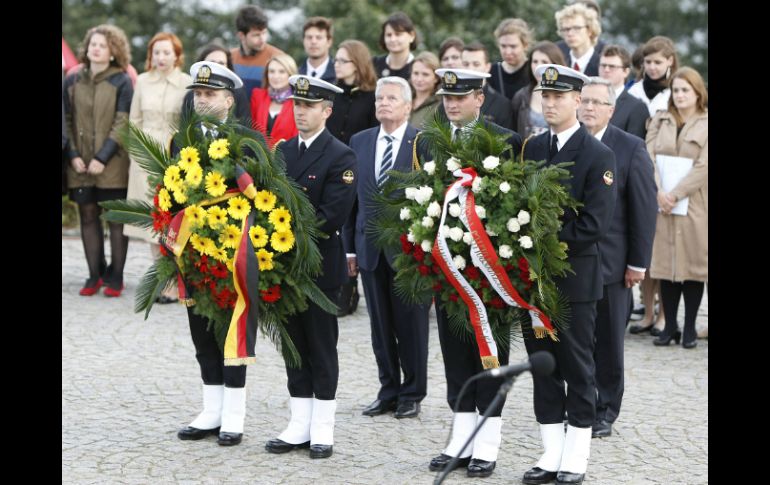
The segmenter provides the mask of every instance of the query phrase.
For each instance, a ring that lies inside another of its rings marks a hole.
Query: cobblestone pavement
[[[109,299],[100,294],[86,298],[77,294],[87,274],[79,237],[62,237],[62,483],[189,484],[251,483],[256,484],[430,484],[436,476],[427,469],[428,460],[443,449],[452,418],[446,402],[444,372],[433,314],[431,320],[428,393],[418,418],[398,420],[389,415],[368,418],[360,410],[377,396],[377,370],[371,347],[368,318],[363,298],[356,314],[340,319],[340,374],[333,458],[312,461],[305,450],[275,456],[265,452],[264,443],[284,429],[288,416],[288,394],[282,361],[268,340],[260,339],[257,348],[258,363],[249,367],[247,382],[247,413],[244,438],[240,447],[219,447],[213,437],[198,441],[179,441],[175,431],[189,423],[201,409],[201,382],[183,306],[157,305],[147,320],[132,312],[135,287],[151,260],[147,243],[130,242],[123,297]],[[699,340],[697,349],[687,351],[679,346],[653,347],[650,336],[626,335],[626,391],[622,410],[611,437],[593,440],[586,484],[704,484],[708,482],[708,340]],[[462,471],[454,471],[444,483],[520,483],[521,476],[541,455],[539,432],[533,413],[531,376],[526,374],[517,379],[504,410],[503,442],[494,475],[486,479],[470,479]],[[527,358],[522,344],[511,351],[512,364]],[[707,320],[707,296],[703,299],[701,322]]]

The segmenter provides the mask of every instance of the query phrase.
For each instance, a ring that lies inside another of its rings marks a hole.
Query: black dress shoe
[[[310,458],[318,459],[319,458],[327,458],[333,455],[333,446],[331,445],[313,444],[315,445],[310,445]]]
[[[560,471],[557,475],[556,480],[556,485],[575,485],[582,484],[585,474],[565,472]]]
[[[270,440],[266,443],[265,448],[268,452],[278,454],[285,453],[295,449],[310,448],[310,441],[298,444],[292,444],[276,438]]]
[[[179,439],[184,440],[199,440],[204,438],[210,435],[217,435],[220,429],[219,427],[212,429],[201,429],[189,426],[188,426],[178,431],[177,435]]]
[[[674,334],[670,335],[663,333],[656,338],[652,343],[656,346],[668,346],[671,342],[671,340],[674,340],[676,344],[680,344],[681,333],[678,329]]]
[[[697,347],[697,342],[694,338],[693,340],[689,342],[683,341],[682,343],[682,347],[686,349],[692,349],[696,347]]]
[[[430,471],[437,471],[444,470],[449,463],[453,458],[453,457],[442,453],[438,456],[433,458],[430,463],[429,466]],[[470,457],[461,458],[458,460],[456,468],[461,468],[468,467],[472,457],[468,456]]]
[[[556,479],[558,473],[554,471],[547,471],[542,469],[538,467],[533,467],[524,474],[522,481],[524,484],[531,485],[537,485],[550,483]]]
[[[655,337],[660,336],[660,335],[662,332],[662,330],[658,328],[654,327],[651,329],[650,330],[650,335]]]
[[[415,401],[401,401],[398,405],[394,415],[395,418],[410,418],[418,416],[420,409],[420,404]]]
[[[479,459],[473,458],[469,463],[467,470],[467,476],[472,477],[487,477],[491,475],[496,465],[496,461],[491,461],[491,462]]]
[[[592,427],[592,438],[603,437],[607,437],[611,436],[612,432],[612,423],[611,423],[603,419],[594,423]]]
[[[363,410],[362,414],[366,416],[375,416],[387,413],[396,409],[396,401],[385,401],[377,399],[369,405]]]
[[[232,446],[240,444],[242,440],[242,433],[220,432],[218,436],[217,443],[221,446]]]

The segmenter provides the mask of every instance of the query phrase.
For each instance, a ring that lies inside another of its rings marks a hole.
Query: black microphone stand
[[[498,391],[495,397],[483,415],[480,423],[477,423],[476,427],[460,451],[447,465],[439,476],[434,480],[434,485],[440,485],[449,473],[455,469],[462,453],[474,439],[476,435],[487,419],[489,415],[505,397],[512,388],[517,375],[515,374],[505,378]],[[458,406],[460,401],[458,396]]]

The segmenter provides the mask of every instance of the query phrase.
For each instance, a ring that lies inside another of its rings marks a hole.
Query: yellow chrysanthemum
[[[271,211],[268,218],[269,222],[274,226],[277,231],[289,231],[290,229],[291,215],[285,207],[282,206],[278,208]]]
[[[205,185],[207,193],[214,197],[222,196],[226,190],[225,179],[219,172],[213,171],[208,173],[205,177]]]
[[[199,206],[195,205],[191,205],[186,209],[185,213],[187,217],[189,217],[193,227],[200,227],[205,223],[207,216],[206,210]]]
[[[216,250],[218,249],[215,242],[209,238],[200,238],[200,242],[202,246],[202,250],[201,252],[205,254],[213,257]]]
[[[272,233],[271,238],[271,246],[276,250],[280,252],[288,252],[294,246],[295,238],[291,231],[277,231]]]
[[[204,246],[202,242],[202,238],[198,235],[193,233],[190,237],[190,244],[191,242],[193,248],[200,253],[204,253]]]
[[[228,200],[228,212],[232,218],[238,220],[242,220],[247,217],[250,211],[250,206],[247,200],[239,195]]]
[[[199,186],[203,179],[203,171],[199,164],[191,164],[188,168],[185,177],[185,182],[188,186],[195,187]]]
[[[179,167],[175,165],[171,165],[165,170],[164,177],[164,185],[168,188],[173,190],[180,185],[181,180],[181,172]]]
[[[264,271],[272,270],[274,266],[273,263],[273,253],[265,250],[266,249],[261,249],[255,253],[258,260],[259,270]]]
[[[225,247],[230,248],[237,248],[240,242],[241,232],[240,228],[237,226],[232,224],[228,224],[221,232],[219,238],[220,243]]]
[[[211,159],[218,160],[223,158],[229,154],[229,148],[228,150],[229,143],[227,139],[218,139],[209,144],[208,154]]]
[[[226,224],[227,220],[227,211],[219,206],[214,206],[208,209],[207,216],[207,220],[209,225],[212,229],[216,229]]]
[[[175,201],[180,204],[184,204],[187,200],[187,195],[184,190],[182,186],[180,186],[180,188],[176,190],[173,191],[173,196]]]
[[[276,202],[276,196],[271,192],[266,190],[262,190],[257,193],[254,202],[256,208],[261,211],[266,212],[273,210]]]
[[[249,233],[252,243],[255,248],[261,248],[265,246],[268,242],[267,231],[262,227],[258,225],[254,225],[254,226],[250,228]]]
[[[171,206],[171,197],[169,193],[165,188],[161,188],[158,194],[158,202],[159,208],[163,211],[168,211]]]
[[[199,152],[196,148],[192,147],[184,147],[180,152],[180,159],[178,163],[179,167],[186,171],[190,169],[188,168],[193,165],[198,165],[199,161],[200,161]]]
[[[228,258],[227,251],[223,248],[216,248],[212,253],[212,257],[214,257],[217,261],[226,262]]]

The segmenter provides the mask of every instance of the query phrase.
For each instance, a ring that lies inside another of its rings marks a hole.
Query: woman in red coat
[[[251,107],[252,121],[254,129],[264,134],[270,148],[279,140],[287,140],[298,134],[293,113],[293,102],[289,97],[292,93],[288,80],[291,75],[297,74],[297,67],[295,61],[289,55],[282,53],[273,56],[268,62],[264,72],[262,84],[265,88],[254,88],[251,97]]]

